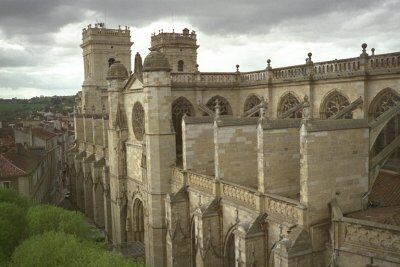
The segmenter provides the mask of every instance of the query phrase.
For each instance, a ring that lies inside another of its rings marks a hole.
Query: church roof
[[[128,72],[126,68],[123,64],[118,61],[117,61],[111,65],[108,70],[107,75],[107,79],[127,79],[129,76]]]
[[[143,71],[145,72],[150,71],[169,71],[171,70],[170,65],[167,58],[166,58],[164,54],[158,51],[151,51],[146,57],[144,61],[143,67]]]

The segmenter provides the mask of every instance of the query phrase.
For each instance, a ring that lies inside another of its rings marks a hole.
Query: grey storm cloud
[[[307,49],[313,44],[334,47],[339,51],[352,52],[347,54],[358,55],[362,41],[375,46],[378,51],[396,51],[400,44],[400,0],[241,0],[82,0],[0,0],[0,88],[37,88],[46,92],[67,89],[72,92],[79,88],[81,77],[76,70],[82,68],[80,58],[80,31],[74,36],[69,28],[65,34],[61,29],[69,24],[75,29],[79,24],[83,29],[86,23],[106,22],[107,26],[128,25],[138,29],[158,20],[173,28],[174,21],[188,23],[202,35],[200,42],[202,54],[214,55],[223,53],[226,46],[234,46],[246,49],[257,44],[266,48],[270,42],[275,49],[287,49],[281,53],[281,57],[293,57],[294,52],[285,47],[281,48],[281,44],[301,43],[301,49]],[[245,54],[240,56],[250,65],[254,66],[254,61],[259,59],[261,53],[274,56],[278,51],[258,51],[253,53],[247,50]],[[53,65],[56,73],[65,72],[71,74],[54,79],[52,75],[37,75],[40,70],[52,70]],[[231,55],[218,58],[227,61]],[[333,55],[328,51],[321,51],[327,56]]]
[[[334,1],[316,0],[260,0],[248,1],[238,0],[216,1],[205,0],[201,1],[175,0],[170,1],[162,0],[155,1],[151,0],[142,1],[122,0],[111,1],[107,0],[96,1],[88,0],[75,1],[69,0],[0,0],[0,26],[7,35],[21,34],[26,35],[39,34],[55,32],[65,24],[81,21],[87,11],[95,11],[99,19],[107,16],[107,19],[140,27],[154,20],[174,17],[187,19],[200,30],[209,34],[221,33],[240,34],[259,31],[266,32],[275,25],[288,19],[302,19],[337,12],[346,13],[351,16],[352,12],[361,12],[372,9],[389,1],[358,0],[338,0]]]

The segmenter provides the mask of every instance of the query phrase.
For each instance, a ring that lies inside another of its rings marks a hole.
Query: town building
[[[75,119],[75,147],[69,151],[68,171],[72,202],[106,232],[114,245],[144,246],[146,264],[150,266],[367,266],[400,266],[400,151],[399,118],[400,108],[400,52],[378,55],[375,50],[367,51],[367,44],[362,44],[359,56],[315,63],[310,52],[304,64],[277,68],[267,59],[265,69],[242,73],[238,64],[234,72],[201,72],[197,63],[197,37],[194,31],[152,34],[149,53],[143,63],[140,54],[135,55],[133,72],[131,69],[131,41],[129,28],[110,29],[98,24],[82,29],[84,73],[83,89],[77,96]]]
[[[67,131],[50,131],[40,127],[12,128],[12,141],[0,146],[0,156],[1,160],[0,169],[0,186],[13,189],[24,195],[42,203],[48,203],[57,204],[62,199],[63,193],[63,186],[65,182],[66,156],[70,143],[70,136]],[[8,136],[7,140],[11,139]]]

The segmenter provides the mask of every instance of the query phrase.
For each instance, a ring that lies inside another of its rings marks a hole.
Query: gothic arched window
[[[178,70],[179,72],[183,72],[184,70],[184,61],[183,60],[179,60],[178,63]]]
[[[377,118],[392,107],[396,105],[396,103],[400,103],[400,95],[390,88],[387,88],[378,93],[378,94],[372,101],[369,109],[369,113],[370,119],[375,119]],[[387,123],[378,136],[375,142],[372,150],[374,155],[376,155],[384,149],[388,145],[398,136],[400,135],[400,131],[399,127],[400,123],[400,115],[397,115],[388,122]],[[400,149],[396,149],[398,150],[392,154],[392,157],[400,157]]]
[[[280,115],[284,113],[294,107],[300,103],[298,99],[291,93],[289,92],[281,98],[278,110],[278,115]],[[302,116],[302,109],[299,109],[299,110],[290,115],[289,118],[301,118]]]
[[[206,105],[208,108],[215,112],[216,106],[216,101],[217,99],[220,107],[220,115],[232,115],[232,110],[231,106],[227,100],[224,97],[220,96],[215,96],[208,100],[208,101]]]
[[[132,116],[132,120],[133,132],[137,140],[142,141],[145,130],[145,125],[144,110],[140,102],[136,102],[133,107]]]
[[[396,105],[396,102],[400,102],[400,95],[396,93],[396,92],[389,88],[387,88],[379,93],[374,99],[371,104],[370,111],[370,117],[375,118],[379,117],[380,115],[392,107]]]
[[[334,115],[336,114],[345,107],[349,105],[350,103],[348,99],[338,91],[333,91],[327,96],[326,97],[321,106],[320,112],[321,118],[329,118]],[[351,112],[349,112],[342,118],[347,119],[352,119],[353,116]]]
[[[176,150],[178,159],[180,159],[182,155],[182,117],[185,115],[190,116],[194,116],[195,114],[194,108],[190,101],[183,97],[178,97],[172,104],[172,119],[174,128],[176,135]]]
[[[254,94],[251,94],[253,95],[248,96],[246,100],[245,99],[244,108],[244,112],[246,112],[250,110],[261,103],[262,101],[262,99],[258,96]],[[255,112],[251,117],[256,117],[260,116],[259,112]]]

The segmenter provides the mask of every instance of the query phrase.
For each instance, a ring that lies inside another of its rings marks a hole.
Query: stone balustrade
[[[345,59],[329,61],[315,63],[314,66],[314,74],[318,75],[325,74],[333,73],[350,72],[356,71],[360,70],[360,58],[348,58],[350,59]]]
[[[307,77],[307,66],[305,65],[299,65],[297,66],[293,66],[280,68],[276,68],[272,70],[272,78],[273,80],[286,79],[296,78],[303,77]]]
[[[236,202],[242,203],[245,206],[253,208],[256,208],[256,190],[238,185],[233,184],[226,181],[221,181],[221,197],[230,199]]]
[[[370,61],[370,67],[373,69],[380,69],[399,68],[400,66],[400,52],[396,52],[398,53],[385,54],[373,56],[371,56]]]
[[[391,225],[386,225],[373,222],[343,217],[340,221],[334,223],[338,224],[339,234],[339,244],[345,246],[353,246],[359,247],[360,245],[364,247],[364,250],[370,250],[375,251],[384,249],[386,254],[387,253],[400,255],[400,227]]]
[[[255,189],[240,185],[235,184],[224,180],[216,180],[215,177],[200,174],[190,171],[186,171],[177,167],[172,167],[172,183],[180,185],[181,187],[186,185],[199,191],[216,197],[220,197],[225,200],[233,202],[252,209],[257,209],[258,207],[257,202],[260,200],[264,201],[264,205],[260,205],[266,210],[260,210],[262,211],[274,216],[284,218],[299,224],[303,224],[304,214],[306,208],[298,201],[270,193],[262,194]]]
[[[361,65],[361,57],[350,58],[313,63],[272,69],[269,71],[265,69],[257,71],[247,72],[236,72],[184,73],[172,73],[172,82],[177,86],[181,85],[185,86],[189,85],[223,85],[227,86],[240,85],[248,85],[272,82],[278,82],[283,80],[302,79],[307,79],[311,74],[316,79],[323,79],[335,76],[355,76],[360,75]],[[400,68],[400,52],[394,53],[369,56],[368,64],[364,68],[372,75],[375,70],[384,69],[396,69]]]
[[[188,185],[198,189],[206,193],[211,194],[213,193],[214,183],[214,178],[210,176],[205,175],[196,173],[189,171],[185,171],[187,172],[188,180]]]
[[[301,222],[303,219],[302,213],[305,211],[305,207],[295,200],[284,197],[278,195],[267,193],[265,199],[265,207],[266,213],[287,219],[302,224]]]
[[[172,179],[174,183],[181,184],[182,186],[186,184],[185,173],[183,169],[177,167],[173,167],[172,170]]]

